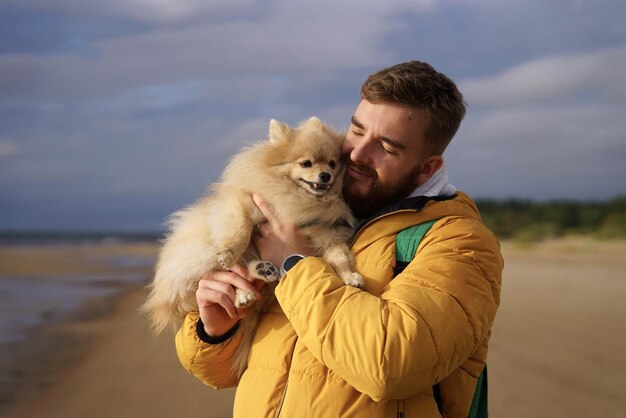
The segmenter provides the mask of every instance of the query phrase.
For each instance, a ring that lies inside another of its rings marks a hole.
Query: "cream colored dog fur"
[[[352,286],[362,287],[362,277],[354,271],[353,256],[346,243],[353,231],[354,219],[341,194],[344,167],[341,162],[340,151],[343,137],[314,117],[293,128],[273,119],[269,126],[269,139],[242,150],[228,164],[220,181],[212,186],[212,192],[194,204],[173,214],[169,221],[169,231],[161,247],[155,275],[144,310],[150,314],[155,329],[158,333],[169,325],[176,325],[189,311],[198,311],[195,294],[200,277],[211,271],[228,269],[238,262],[246,265],[253,276],[271,283],[263,287],[263,303],[253,304],[240,326],[239,332],[245,333],[234,371],[240,375],[246,367],[248,350],[261,313],[273,300],[273,289],[278,277],[278,270],[269,263],[260,260],[250,240],[255,227],[265,220],[250,196],[254,192],[271,204],[278,219],[300,226],[304,234],[308,236],[317,254],[325,258],[345,283]],[[237,289],[235,306],[244,307],[254,303],[254,294]]]

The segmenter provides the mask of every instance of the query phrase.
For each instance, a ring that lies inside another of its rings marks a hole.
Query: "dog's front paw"
[[[235,302],[234,304],[236,308],[245,308],[253,304],[256,300],[254,293],[247,291],[242,290],[237,288],[236,293]]]
[[[363,288],[364,284],[363,278],[362,278],[361,274],[360,274],[356,272],[353,272],[348,274],[343,277],[342,278],[345,284],[356,288]]]
[[[216,252],[217,261],[218,261],[222,268],[226,269],[230,269],[234,263],[234,257],[233,252],[225,248]]]
[[[252,277],[267,282],[272,282],[278,280],[279,276],[279,271],[272,263],[264,261],[251,261],[248,266],[248,270]]]

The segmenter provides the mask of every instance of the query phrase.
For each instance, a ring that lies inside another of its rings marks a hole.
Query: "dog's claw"
[[[222,268],[227,269],[228,269],[233,266],[234,261],[234,257],[233,253],[229,250],[228,249],[224,249],[222,250],[217,252],[217,259]]]
[[[349,274],[345,277],[343,277],[343,280],[345,284],[356,288],[363,288],[364,284],[363,278],[362,278],[361,274],[357,273],[358,272],[354,272]]]
[[[256,300],[254,293],[238,289],[236,293],[235,303],[234,304],[236,308],[245,308],[253,304]]]

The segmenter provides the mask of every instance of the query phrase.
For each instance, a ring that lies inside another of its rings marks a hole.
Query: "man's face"
[[[420,184],[422,167],[424,159],[425,132],[428,122],[427,116],[421,110],[405,106],[385,103],[375,104],[362,100],[356,110],[341,153],[347,162],[343,189],[344,197],[357,217],[364,217],[391,203],[407,196]]]

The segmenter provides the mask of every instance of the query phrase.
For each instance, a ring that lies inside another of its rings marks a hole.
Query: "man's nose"
[[[370,161],[369,148],[369,142],[365,137],[360,140],[350,144],[351,148],[349,151],[350,160],[356,163],[367,163]]]

